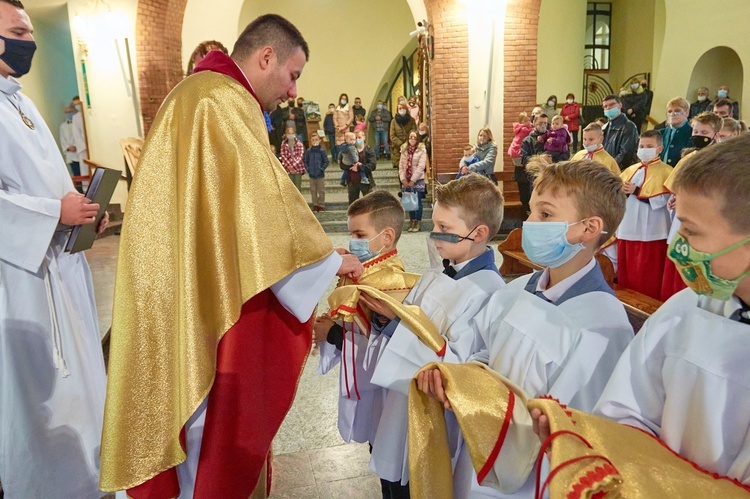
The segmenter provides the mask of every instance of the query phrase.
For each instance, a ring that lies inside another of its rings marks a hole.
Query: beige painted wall
[[[36,9],[29,9],[28,13],[34,26],[37,46],[30,73],[18,80],[23,86],[22,92],[32,99],[51,131],[55,139],[59,141],[59,125],[65,119],[63,110],[70,102],[71,98],[79,93],[76,78],[67,9],[63,4],[59,6]]]
[[[321,108],[326,108],[329,102],[338,102],[340,93],[347,93],[351,102],[358,96],[369,114],[385,70],[410,40],[409,34],[414,28],[414,20],[408,4],[405,0],[351,0],[344,2],[333,0],[318,0],[314,9],[295,0],[275,0],[273,11],[287,18],[298,27],[310,46],[310,58],[298,83],[298,95],[320,103]],[[236,25],[243,28],[257,16],[268,12],[268,3],[264,0],[246,0],[242,8]]]
[[[655,0],[611,0],[612,8],[611,70],[609,76],[609,82],[616,92],[624,80],[636,73],[652,71],[654,46],[654,18]]]
[[[743,64],[743,88],[731,88],[730,96],[740,101],[742,118],[750,115],[750,41],[747,37],[745,23],[738,21],[750,17],[750,3],[746,0],[723,0],[721,9],[709,7],[701,0],[665,0],[666,10],[666,26],[661,58],[658,62],[657,78],[654,84],[654,106],[664,106],[669,99],[677,95],[688,96],[694,95],[694,89],[689,88],[694,66],[703,54],[715,46],[726,46],[736,51]],[[738,22],[727,22],[727,13],[731,13],[731,17]],[[711,88],[713,94],[717,88]],[[713,29],[707,27],[718,27]]]
[[[537,103],[545,102],[549,95],[557,95],[559,104],[563,103],[568,92],[574,93],[577,99],[581,99],[583,80],[583,56],[586,21],[586,0],[542,0],[539,23],[537,75]]]

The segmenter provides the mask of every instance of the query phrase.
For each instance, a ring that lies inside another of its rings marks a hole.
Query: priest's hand
[[[535,408],[531,411],[531,415],[533,423],[533,430],[543,444],[546,441],[550,434],[550,430],[548,418],[543,413],[540,409]]]
[[[337,273],[338,276],[347,276],[353,279],[355,279],[362,275],[364,271],[362,264],[356,256],[351,254],[342,254],[342,262],[340,267]]]
[[[396,318],[396,314],[381,300],[373,297],[365,293],[360,293],[360,300],[373,311],[385,317],[390,320],[394,320]]]
[[[439,369],[430,370],[419,372],[417,378],[417,388],[426,394],[431,398],[442,403],[445,409],[452,410],[452,406],[446,396],[443,385],[442,375]]]
[[[108,212],[105,211],[104,215],[100,221],[96,231],[97,234],[101,234],[107,228],[109,220],[109,216]]]
[[[96,215],[99,209],[99,204],[94,203],[83,195],[77,192],[68,192],[61,200],[60,222],[64,225],[73,226],[94,223]]]

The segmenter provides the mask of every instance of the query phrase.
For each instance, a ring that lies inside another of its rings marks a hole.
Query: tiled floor
[[[365,499],[381,497],[379,481],[369,470],[369,450],[366,444],[344,444],[337,430],[338,370],[323,376],[317,374],[318,357],[312,354],[308,360],[301,378],[294,403],[274,441],[274,483],[271,495],[272,499],[293,498],[316,499],[352,498]],[[93,248],[86,254],[92,271],[101,333],[106,333],[110,325],[119,236],[111,236],[96,241]],[[399,253],[408,271],[422,273],[428,266],[426,241],[427,233],[404,233],[399,243]],[[349,234],[337,234],[329,236],[334,246],[348,247]],[[333,281],[321,300],[320,309],[324,311],[327,307],[326,298],[336,284]]]

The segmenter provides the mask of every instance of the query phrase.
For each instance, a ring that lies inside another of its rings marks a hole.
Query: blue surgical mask
[[[620,113],[620,109],[616,107],[610,109],[604,110],[604,114],[609,120],[616,118]]]
[[[465,236],[461,236],[457,234],[449,233],[435,232],[431,232],[429,236],[430,239],[437,240],[449,243],[454,244],[458,243],[464,240],[474,241],[474,238],[468,237],[475,231],[478,226],[476,226]]]
[[[347,100],[346,99],[342,99],[340,100],[341,106],[346,106],[347,102]]]
[[[67,121],[71,121],[72,120],[75,113],[69,112],[67,113],[65,113],[66,119]]]
[[[382,104],[378,104],[377,107],[378,110],[382,110],[383,109],[383,105]]]
[[[365,262],[373,258],[377,257],[385,246],[382,247],[379,251],[375,252],[370,251],[370,242],[380,236],[385,231],[381,231],[378,235],[369,240],[356,238],[351,238],[349,244],[349,251],[357,257],[360,262]]]
[[[363,139],[359,139],[359,138],[355,140],[355,144],[357,147],[361,147],[363,144]]]
[[[523,222],[522,241],[522,247],[526,255],[532,262],[545,267],[556,268],[568,262],[585,247],[582,243],[572,244],[567,240],[567,233],[570,226],[583,222],[585,219],[571,224],[564,222]]]
[[[728,91],[723,89],[722,90],[718,90],[717,95],[720,98],[726,98],[728,95]]]

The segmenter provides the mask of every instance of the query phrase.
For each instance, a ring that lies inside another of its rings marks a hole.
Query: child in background
[[[564,126],[564,122],[563,117],[559,115],[555,115],[551,121],[550,128],[544,136],[544,149],[552,158],[553,162],[565,161],[569,159],[570,155],[569,148],[570,134]]]
[[[737,120],[733,118],[723,118],[722,127],[716,138],[716,142],[719,143],[729,138],[735,137],[747,131],[747,127],[743,121]]]
[[[618,176],[621,171],[618,164],[614,159],[603,147],[603,134],[602,127],[596,122],[592,122],[584,128],[582,142],[584,149],[578,152],[573,156],[572,160],[577,160],[586,159],[595,161],[605,166]]]
[[[391,338],[382,349],[371,381],[388,389],[384,409],[372,448],[371,469],[380,477],[384,497],[408,497],[408,465],[406,448],[408,388],[415,373],[429,361],[464,362],[479,349],[482,340],[467,326],[493,293],[505,285],[495,264],[494,252],[487,244],[499,230],[503,214],[502,193],[488,178],[475,174],[435,187],[436,202],[433,211],[434,232],[429,235],[443,259],[443,265],[427,270],[404,301],[405,304],[419,306],[435,325],[447,342],[442,358],[422,343],[412,331],[402,323],[382,301],[369,298],[363,300],[371,309],[392,320],[383,330],[381,336]]]
[[[279,156],[275,145],[274,144],[270,144],[270,147],[271,151],[276,158],[279,159]]]
[[[512,160],[515,167],[521,167],[521,143],[531,132],[533,130],[533,126],[531,120],[526,112],[521,112],[519,115],[519,120],[517,123],[513,123],[513,127],[514,137],[510,146],[507,152],[509,156]]]
[[[356,148],[356,134],[352,132],[346,132],[344,142],[338,148],[338,161],[340,166],[343,171],[340,183],[343,186],[347,186],[353,179],[353,177],[360,175],[355,166],[359,161],[359,154]],[[355,170],[351,170],[354,166]],[[353,183],[360,183],[358,181]]]
[[[325,150],[321,147],[321,137],[316,133],[310,136],[311,147],[304,153],[303,162],[310,179],[310,189],[311,199],[313,206],[313,211],[325,211],[325,171],[329,164],[328,157]]]
[[[280,156],[281,162],[295,186],[301,193],[301,187],[302,177],[305,173],[305,169],[303,161],[304,152],[304,145],[298,138],[294,127],[286,127],[286,134],[281,146]]]
[[[364,116],[360,114],[355,114],[355,123],[354,127],[353,132],[364,131],[366,131],[367,125],[366,121]]]
[[[336,364],[341,363],[339,398],[338,429],[345,442],[373,442],[385,398],[385,390],[369,382],[375,365],[367,354],[368,349],[376,348],[381,330],[389,323],[387,318],[375,314],[371,314],[370,323],[365,325],[369,330],[369,338],[361,331],[358,323],[345,323],[340,320],[333,321],[327,313],[316,318],[314,325],[315,339],[320,347],[319,374],[327,374]],[[354,201],[347,210],[347,224],[351,236],[349,251],[358,257],[365,267],[364,273],[357,280],[357,284],[368,285],[387,292],[401,301],[419,279],[420,275],[406,273],[396,248],[404,223],[404,211],[398,198],[386,191],[380,189]],[[340,278],[337,287],[354,284],[349,278]]]
[[[750,484],[750,412],[746,408],[750,383],[750,342],[746,341],[750,333],[750,281],[750,177],[747,173],[747,159],[750,155],[750,136],[744,134],[689,157],[674,179],[677,218],[683,223],[679,233],[667,251],[689,288],[673,296],[649,318],[620,359],[593,413],[652,433],[680,456],[711,473],[730,477],[746,485]]]
[[[333,103],[329,103],[328,110],[325,116],[323,126],[325,135],[328,138],[331,155],[331,161],[334,162],[338,156],[337,154],[335,142],[335,135],[336,131],[333,119],[334,116],[335,106]]]
[[[618,247],[618,285],[631,289],[659,300],[671,220],[667,207],[670,194],[664,184],[673,169],[659,158],[663,148],[662,135],[657,130],[649,130],[641,134],[637,154],[640,162],[625,169],[620,175],[624,183],[623,191],[628,197],[626,203],[626,212],[617,233]]]
[[[462,158],[459,163],[458,172],[455,179],[459,179],[460,177],[469,173],[469,166],[479,161],[479,159],[475,153],[475,146],[469,144],[464,147],[464,153]]]

